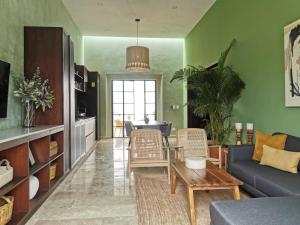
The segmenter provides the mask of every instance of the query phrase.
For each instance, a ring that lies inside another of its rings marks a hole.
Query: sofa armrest
[[[252,157],[254,149],[254,145],[248,145],[244,144],[246,145],[229,145],[228,148],[228,156],[227,160],[229,172],[230,172],[230,169],[231,163],[238,161],[252,160]]]

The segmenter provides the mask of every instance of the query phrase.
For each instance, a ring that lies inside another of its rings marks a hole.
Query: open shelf
[[[50,181],[50,189],[54,188],[61,183],[62,180],[60,178],[62,177],[58,177],[54,178],[54,179]]]
[[[28,176],[24,181],[20,183],[14,188],[9,192],[5,195],[8,196],[12,196],[14,197],[13,212],[12,220],[7,224],[19,224],[22,220],[28,211],[29,209],[29,204],[28,200],[29,192],[29,183]],[[23,223],[24,222],[20,223],[23,224]]]
[[[59,178],[63,176],[64,172],[64,158],[62,154],[62,157],[59,157],[55,160],[51,162],[50,167],[52,164],[56,164],[56,178]]]
[[[84,76],[81,76],[78,71],[76,72],[75,73],[75,79],[79,79],[83,81],[84,81]]]
[[[75,87],[75,90],[81,92],[86,92],[84,90],[79,88]]]
[[[62,152],[63,153],[59,153],[49,158],[51,159],[49,161],[50,163],[54,161],[60,157],[63,156],[64,153]]]
[[[30,211],[33,210],[46,199],[47,195],[47,191],[38,191],[38,192],[35,197],[31,200],[30,199],[29,205],[29,209]]]
[[[20,224],[20,223],[26,215],[26,212],[21,212],[17,213],[13,213],[13,214],[11,221],[6,225],[15,225]]]
[[[23,182],[29,178],[26,177],[14,177],[12,181],[5,185],[1,188],[0,189],[0,195],[5,195],[11,191]]]
[[[41,170],[45,167],[48,166],[49,162],[45,162],[43,163],[37,163],[33,165],[30,169],[30,175],[34,175],[35,174]]]
[[[84,92],[82,89],[75,87],[76,92],[77,91]]]
[[[52,134],[50,137],[50,141],[56,141],[58,145],[58,153],[63,153],[64,151],[64,136],[63,132],[57,132],[59,133]]]
[[[86,92],[86,83],[85,83],[82,81],[75,81],[74,89],[77,91],[82,92]]]
[[[45,136],[47,137],[40,138],[29,142],[30,149],[36,162],[39,163],[45,163],[49,161],[49,154],[50,144],[50,140],[49,136]]]

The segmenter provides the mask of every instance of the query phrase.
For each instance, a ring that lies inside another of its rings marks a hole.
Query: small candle
[[[248,123],[246,124],[247,130],[253,130],[253,123]]]
[[[241,130],[242,128],[242,123],[235,123],[235,127],[237,130]]]

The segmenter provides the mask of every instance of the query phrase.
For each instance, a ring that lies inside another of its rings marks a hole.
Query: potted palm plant
[[[52,108],[54,101],[54,97],[53,92],[50,88],[48,80],[42,80],[39,67],[38,66],[31,79],[27,79],[23,76],[14,77],[15,85],[16,89],[14,92],[14,96],[19,98],[24,107],[23,118],[23,127],[33,127],[34,125],[35,114],[35,110],[41,108],[43,112],[48,108]]]
[[[225,64],[227,57],[235,42],[235,40],[233,40],[230,45],[221,55],[216,66],[208,69],[202,66],[194,67],[196,66],[189,66],[176,72],[170,82],[177,80],[184,80],[187,82],[189,91],[191,91],[195,97],[188,102],[192,108],[195,115],[202,118],[208,115],[209,119],[206,129],[212,140],[215,145],[226,145],[233,129],[231,122],[233,107],[237,100],[240,98],[242,91],[245,87],[245,83],[240,78],[238,73],[229,66]]]

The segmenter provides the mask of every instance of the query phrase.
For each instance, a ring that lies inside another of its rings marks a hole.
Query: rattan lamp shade
[[[126,69],[130,71],[140,72],[149,70],[150,69],[149,62],[149,48],[142,46],[131,46],[127,48],[126,53]]]

